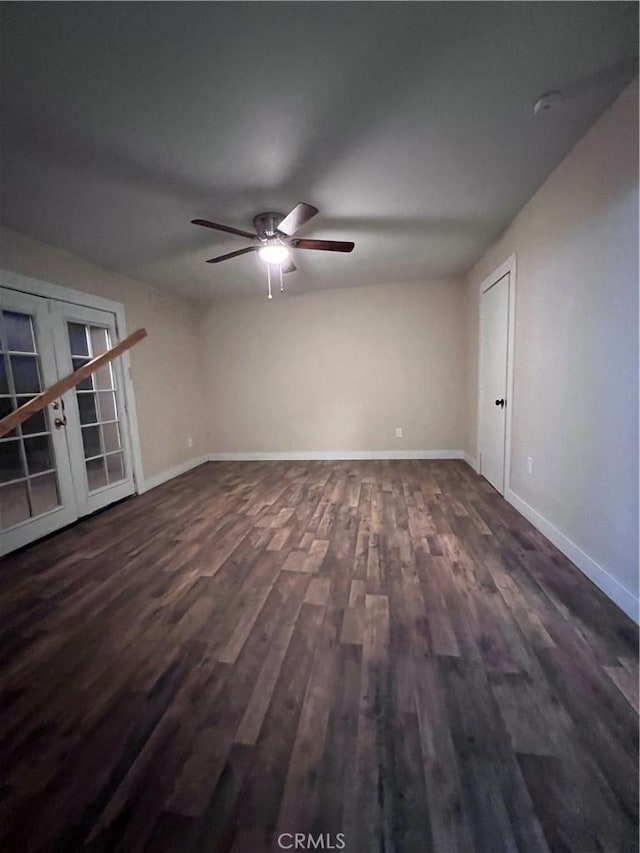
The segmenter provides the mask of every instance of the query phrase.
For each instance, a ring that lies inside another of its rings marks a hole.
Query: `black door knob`
[[[505,405],[505,400],[503,399],[499,399],[495,401],[495,405],[497,406],[504,407]]]

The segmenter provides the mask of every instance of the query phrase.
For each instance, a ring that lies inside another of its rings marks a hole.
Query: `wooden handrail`
[[[146,329],[140,328],[110,349],[90,361],[72,373],[63,378],[0,420],[0,438],[6,435],[34,414],[42,409],[100,368],[126,351],[147,336]]]

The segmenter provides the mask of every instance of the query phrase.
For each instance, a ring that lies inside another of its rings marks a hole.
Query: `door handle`
[[[67,421],[66,416],[61,417],[63,418],[57,417],[55,418],[54,422],[55,428],[59,429],[66,426]]]
[[[495,405],[504,408],[505,404],[505,400],[503,399],[499,399],[495,401]]]

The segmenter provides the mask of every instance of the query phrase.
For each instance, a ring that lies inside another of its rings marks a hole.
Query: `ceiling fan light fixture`
[[[258,252],[260,258],[268,264],[281,264],[290,257],[288,248],[286,246],[279,244],[270,244],[261,247]]]
[[[291,249],[350,253],[356,245],[351,241],[340,241],[294,237],[299,229],[318,213],[318,208],[301,201],[283,218],[280,213],[268,212],[258,214],[253,218],[255,233],[203,219],[191,220],[192,224],[243,237],[256,241],[253,245],[209,259],[206,263],[215,264],[250,253],[257,252],[262,260],[267,264],[267,272],[269,277],[272,266],[277,268],[280,276],[281,291],[284,290],[282,274],[296,272],[296,267],[291,258]]]

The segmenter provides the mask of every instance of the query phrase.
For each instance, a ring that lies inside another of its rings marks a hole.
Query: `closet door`
[[[79,515],[85,515],[134,493],[135,488],[132,470],[129,430],[124,401],[124,379],[120,358],[101,368],[65,395],[66,430]],[[53,308],[56,321],[54,331],[55,347],[60,369],[63,375],[71,372],[118,343],[115,316],[107,312],[56,301]]]
[[[47,408],[31,417],[8,435],[0,439],[0,554],[5,554],[74,521],[78,516],[65,431],[63,401],[57,400]],[[47,300],[0,287],[0,418],[6,415],[58,380],[58,374],[53,341],[53,319]]]

